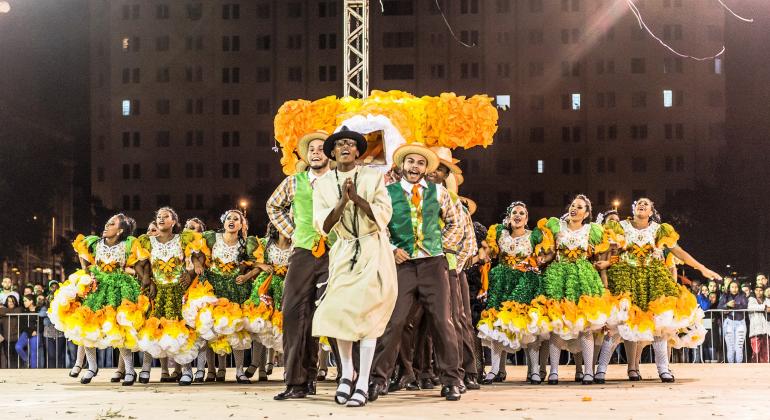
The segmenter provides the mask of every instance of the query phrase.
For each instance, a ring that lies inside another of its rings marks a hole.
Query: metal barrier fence
[[[707,311],[704,322],[707,332],[704,344],[694,349],[674,349],[671,356],[673,362],[688,363],[767,363],[770,359],[770,313],[765,311],[735,310],[723,310],[715,309]],[[35,313],[9,313],[0,316],[0,334],[3,338],[0,344],[0,368],[71,368],[75,361],[78,346],[65,338],[61,332],[55,330],[45,318]],[[119,351],[113,349],[97,350],[99,368],[108,368],[118,366]],[[750,338],[750,324],[759,322],[765,322],[764,333]],[[625,355],[621,344],[612,356],[612,363],[626,363]],[[510,355],[512,365],[525,364],[523,351]],[[649,346],[642,355],[642,362],[653,362],[653,355]],[[141,364],[140,353],[135,355],[135,365]],[[232,357],[229,357],[228,366],[232,366]],[[249,351],[245,357],[250,358]]]

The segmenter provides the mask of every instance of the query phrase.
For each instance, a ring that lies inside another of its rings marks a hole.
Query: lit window
[[[129,100],[123,100],[122,103],[122,115],[125,116],[130,116],[131,114],[131,101]]]
[[[511,104],[510,99],[510,95],[497,95],[495,100],[497,104],[497,107],[503,110],[506,110],[510,108]]]
[[[721,74],[722,72],[722,59],[720,58],[716,58],[714,61],[714,73],[717,74]]]
[[[542,160],[537,160],[537,173],[540,174],[544,173],[544,161]]]
[[[572,96],[572,110],[580,110],[581,104],[581,94],[577,93],[573,93]]]
[[[130,41],[128,37],[124,37],[122,40],[122,49],[124,52],[129,51],[130,47]]]
[[[664,90],[663,93],[663,99],[664,107],[668,108],[673,106],[673,94],[672,90]]]

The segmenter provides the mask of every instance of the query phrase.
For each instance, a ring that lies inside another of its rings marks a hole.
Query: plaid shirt
[[[459,213],[462,227],[462,240],[458,254],[457,260],[458,262],[458,270],[462,270],[466,267],[467,263],[473,256],[477,254],[478,250],[473,223],[470,214],[459,199],[457,201],[457,212]]]
[[[266,202],[266,211],[269,218],[280,234],[287,238],[291,238],[295,228],[291,208],[295,196],[297,180],[295,176],[289,176],[282,181]]]

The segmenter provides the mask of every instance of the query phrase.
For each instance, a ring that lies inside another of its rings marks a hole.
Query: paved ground
[[[398,392],[360,409],[337,406],[332,400],[334,385],[331,381],[319,385],[318,395],[302,400],[274,402],[272,396],[283,389],[279,368],[274,374],[275,380],[253,385],[238,385],[233,382],[180,387],[175,384],[137,384],[130,388],[115,386],[107,381],[111,373],[104,369],[91,385],[85,386],[68,377],[65,370],[0,370],[0,418],[15,419],[162,419],[293,418],[337,418],[341,417],[400,418],[474,417],[516,419],[566,418],[579,420],[602,418],[625,419],[647,418],[689,420],[719,417],[735,419],[770,419],[770,365],[689,364],[672,366],[678,382],[664,385],[656,378],[654,365],[642,366],[643,382],[631,383],[625,380],[624,366],[613,366],[610,370],[607,384],[587,386],[566,382],[557,386],[533,386],[521,382],[526,372],[523,367],[508,368],[508,382],[465,394],[460,402],[448,402],[438,396],[438,391]],[[573,367],[562,367],[563,379],[575,376]],[[234,370],[229,370],[228,380],[232,380]],[[161,372],[153,370],[153,380]]]

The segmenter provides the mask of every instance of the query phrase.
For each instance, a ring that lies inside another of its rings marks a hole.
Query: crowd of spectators
[[[691,287],[700,307],[706,312],[707,324],[710,328],[703,346],[703,359],[709,360],[725,361],[729,363],[744,363],[744,355],[749,355],[751,362],[767,363],[770,359],[768,345],[770,329],[770,291],[767,274],[758,273],[753,283],[749,280],[740,281],[734,277],[725,276],[721,282],[712,280],[704,284],[697,280],[692,281]],[[744,348],[748,333],[750,349]]]

